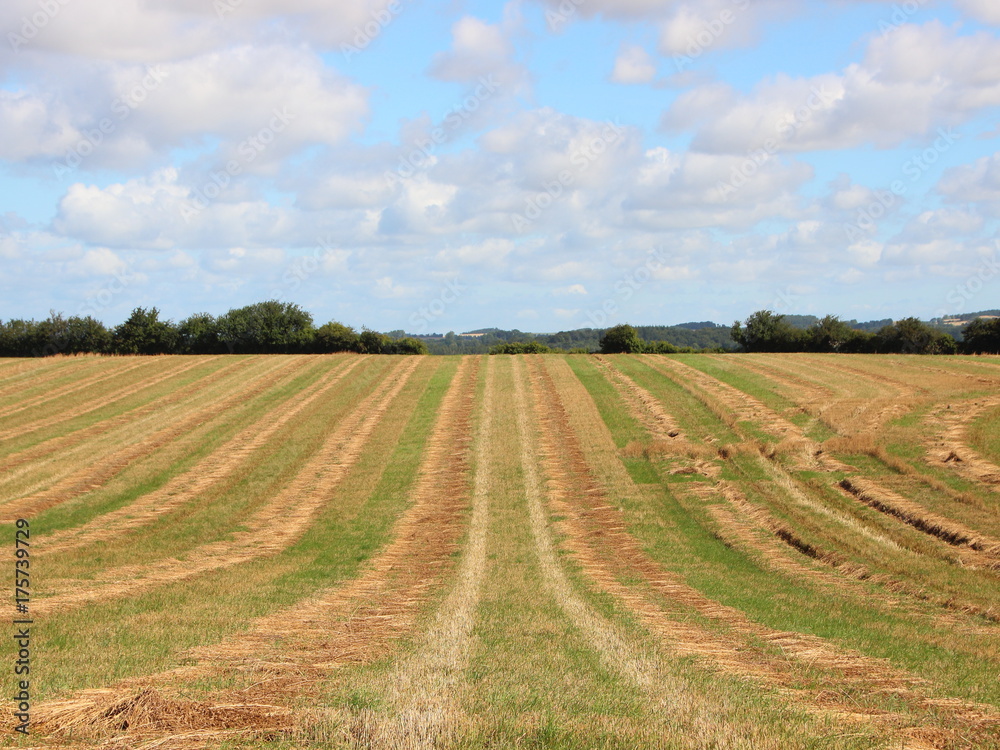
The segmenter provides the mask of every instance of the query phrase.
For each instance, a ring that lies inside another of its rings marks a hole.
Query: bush
[[[639,353],[645,351],[645,346],[634,327],[627,324],[621,324],[606,330],[599,342],[600,353],[604,354],[623,353]]]
[[[321,353],[327,353],[353,351],[359,351],[359,337],[356,331],[351,327],[332,321],[317,329],[314,338],[314,351]]]
[[[550,353],[552,349],[538,342],[506,342],[495,345],[489,349],[489,355],[505,354],[509,355]]]

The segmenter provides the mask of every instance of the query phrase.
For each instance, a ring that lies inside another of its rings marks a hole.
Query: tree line
[[[0,322],[0,357],[32,357],[87,353],[143,355],[166,354],[272,354],[353,352],[373,354],[427,354],[429,350],[423,342],[411,337],[394,338],[368,329],[357,332],[352,327],[333,321],[316,328],[311,314],[294,304],[272,300],[234,309],[218,317],[205,313],[195,314],[177,323],[161,319],[157,308],[135,308],[128,319],[119,325],[109,328],[93,317],[65,316],[54,312],[44,321],[14,319]]]
[[[804,329],[793,327],[784,316],[768,310],[754,312],[742,323],[738,321],[733,324],[730,335],[744,352],[834,352],[857,353],[948,354],[1000,354],[1000,318],[973,320],[961,329],[962,342],[956,341],[955,337],[912,317],[905,318],[887,324],[873,331],[855,329],[835,316],[828,315]]]
[[[915,318],[907,318],[885,324],[874,331],[860,330],[830,315],[816,321],[807,328],[797,328],[787,321],[784,316],[764,309],[752,314],[743,322],[735,321],[729,334],[743,352],[892,353],[917,354],[1000,354],[1000,318],[973,320],[962,328],[962,341]],[[690,347],[679,347],[665,341],[650,341],[641,335],[642,328],[621,324],[605,330],[599,341],[599,352],[603,354],[626,353],[661,353],[668,354],[699,351]],[[518,354],[545,353],[552,350],[534,341],[528,342],[509,342],[491,347],[489,354]],[[718,348],[699,350],[723,352],[727,350]]]

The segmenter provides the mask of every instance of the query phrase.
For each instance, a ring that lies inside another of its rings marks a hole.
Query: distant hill
[[[390,332],[393,337],[411,336],[426,342],[431,354],[479,354],[488,352],[489,348],[499,343],[519,341],[524,342],[534,341],[558,350],[566,351],[576,349],[597,352],[600,340],[606,329],[584,328],[552,333],[531,333],[515,329],[507,330],[491,327],[458,333],[406,334],[402,331]],[[698,321],[667,326],[659,325],[634,325],[641,339],[649,342],[664,341],[681,348],[734,350],[736,346],[730,335],[731,326],[708,321]],[[961,326],[980,317],[1000,317],[1000,310],[988,310],[976,313],[968,313],[930,320],[928,324],[961,340]],[[873,332],[895,322],[889,318],[862,322],[853,319],[843,322],[857,330]],[[795,328],[807,329],[819,320],[818,316],[786,314],[784,319]]]

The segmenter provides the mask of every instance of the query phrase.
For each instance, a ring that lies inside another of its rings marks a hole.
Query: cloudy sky
[[[172,320],[270,299],[299,303],[317,319],[420,333],[494,326],[540,332],[617,323],[731,322],[761,308],[862,319],[938,315],[1000,306],[1000,4],[995,0],[509,0],[5,0],[0,7],[0,269],[0,318],[45,317],[51,309],[120,323],[134,306],[156,306]]]

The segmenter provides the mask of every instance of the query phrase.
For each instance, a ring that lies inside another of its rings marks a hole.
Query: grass
[[[216,570],[38,617],[39,639],[32,673],[33,701],[72,697],[87,687],[111,687],[127,696],[145,679],[178,705],[280,703],[296,717],[282,731],[215,738],[214,747],[389,747],[426,731],[438,748],[892,748],[915,736],[933,748],[1000,748],[1000,727],[963,714],[963,700],[1000,708],[998,623],[974,612],[1000,612],[997,578],[983,553],[949,544],[838,489],[842,477],[858,477],[929,512],[988,534],[998,534],[995,490],[927,457],[926,431],[938,405],[981,397],[994,364],[957,358],[790,357],[612,356],[607,367],[586,356],[422,358],[329,496],[291,544]],[[397,377],[390,368],[411,359],[378,357],[359,362],[353,371],[226,472],[158,517],[94,544],[32,557],[36,592],[70,590],[112,570],[176,560],[197,564],[203,544],[233,538],[292,481],[364,398]],[[73,395],[74,384],[124,365],[83,357],[0,369],[0,410],[5,391],[37,376],[36,405],[12,415],[11,426],[49,419],[127,388],[131,395],[51,425],[17,447],[40,451],[1,487],[8,493],[54,482],[60,477],[233,397],[273,360],[251,357],[203,390],[194,385],[238,360],[221,357],[144,387],[194,359],[159,358]],[[88,492],[60,501],[30,520],[40,537],[113,523],[146,496],[205,470],[239,431],[265,427],[345,359],[316,357],[298,364],[275,382],[109,474]],[[850,466],[834,471],[804,464],[774,430],[780,416]],[[313,629],[281,630],[318,596],[334,596],[375,574],[386,576],[378,588],[360,588]],[[398,526],[413,510],[417,491],[440,478],[441,491],[419,496],[432,509],[466,486],[465,511]],[[1000,410],[992,409],[969,425],[969,443],[990,461],[1000,458]],[[790,650],[772,635],[791,634],[869,670],[861,677]],[[648,392],[683,434],[675,444],[651,437],[652,421],[626,379]],[[410,535],[443,534],[454,541],[378,568]],[[246,639],[264,622],[276,624],[245,657],[205,660]],[[870,416],[893,405],[874,433],[849,431],[851,410]],[[149,726],[122,740],[126,745],[163,739],[174,730]],[[925,680],[911,689],[875,689],[873,673],[900,687],[908,675]],[[735,390],[719,389],[670,361],[681,362]],[[828,393],[831,420],[817,412],[816,393]],[[46,456],[43,439],[66,450]],[[740,393],[753,400],[753,410],[740,410]],[[349,650],[371,640],[371,652]],[[921,697],[959,702],[933,705]]]
[[[968,433],[970,445],[990,461],[1000,464],[1000,408],[994,408],[974,421],[971,425]]]

